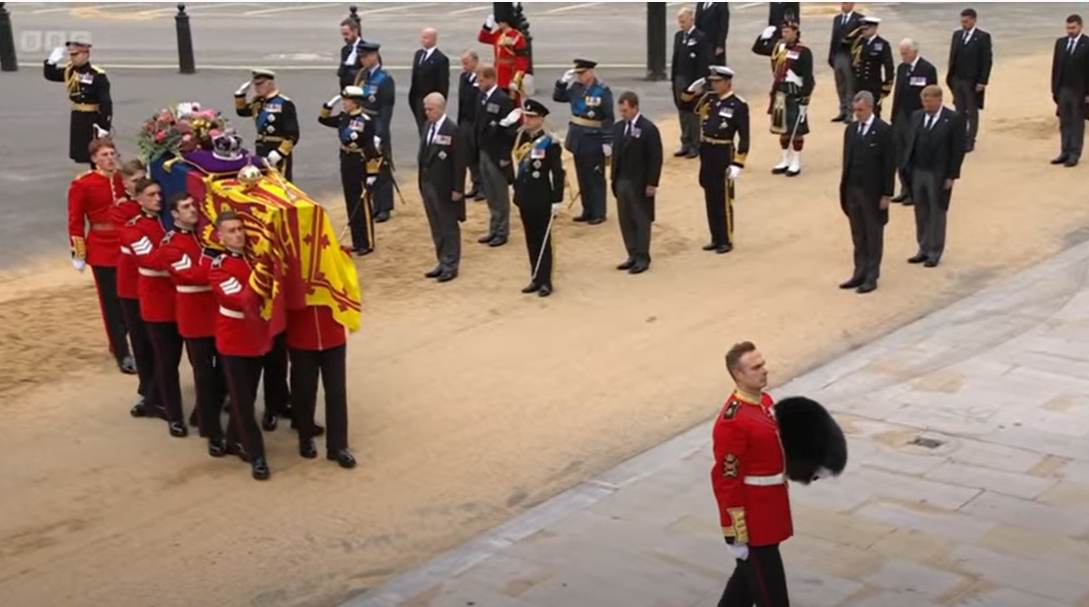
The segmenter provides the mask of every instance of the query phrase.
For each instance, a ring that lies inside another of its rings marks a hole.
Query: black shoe
[[[1068,155],[1063,154],[1051,160],[1050,163],[1053,165],[1058,165],[1065,164],[1068,160]]]
[[[176,438],[184,438],[188,436],[188,428],[183,422],[177,421],[175,422],[169,422],[168,426],[170,435]]]
[[[629,259],[615,267],[618,270],[623,271],[627,271],[633,268],[636,264],[635,260]]]
[[[119,363],[119,370],[124,374],[129,375],[133,375],[137,374],[137,369],[134,360],[131,356],[125,356]]]
[[[262,457],[258,457],[252,463],[252,475],[254,479],[262,481],[270,479],[270,470],[267,461]]]
[[[717,250],[719,247],[719,245],[715,243],[710,243],[708,244],[703,246],[702,249],[704,251],[708,251],[708,252]]]
[[[473,201],[486,201],[486,196],[482,191],[481,191],[472,196]]]
[[[529,294],[537,292],[540,290],[540,286],[533,282],[531,282],[525,287],[520,291],[524,294]]]
[[[474,199],[478,196],[483,196],[480,189],[477,187],[473,187],[470,191],[465,194],[465,199]]]
[[[149,417],[150,414],[145,404],[145,400],[142,399],[134,405],[130,410],[130,415],[135,418],[142,418]]]
[[[374,248],[366,249],[360,248],[352,249],[352,253],[358,257],[363,257],[368,255],[374,252]]]
[[[938,267],[940,263],[939,259],[929,259],[924,262],[924,267],[929,268],[933,268]]]
[[[733,246],[729,244],[721,245],[716,248],[715,251],[718,254],[725,254],[729,253],[733,250]]]
[[[674,157],[678,158],[682,157],[686,157],[690,152],[688,149],[682,148],[673,153]]]
[[[381,212],[376,214],[374,219],[375,223],[383,223],[389,221],[391,217],[390,216],[389,212]]]
[[[875,291],[877,287],[876,283],[868,282],[863,284],[857,288],[857,293],[862,294],[866,294]]]
[[[437,278],[437,282],[441,283],[445,283],[453,280],[458,277],[456,272],[444,272],[439,276]]]
[[[637,264],[628,270],[629,274],[635,275],[640,274],[646,272],[649,268],[649,264]]]
[[[272,432],[276,430],[278,425],[278,418],[276,414],[271,412],[266,411],[263,416],[261,425],[263,430],[267,432]]]
[[[599,218],[593,218],[588,220],[587,223],[590,225],[599,225],[605,222],[607,218],[601,217],[597,217]]]
[[[910,264],[918,264],[926,262],[928,258],[925,254],[919,253],[912,257],[906,261]]]
[[[250,463],[249,457],[246,453],[241,443],[237,442],[226,442],[226,454],[229,455],[236,456],[244,462]]]
[[[1064,167],[1068,168],[1072,168],[1077,166],[1079,161],[1075,159],[1071,159],[1066,161],[1063,165]]]
[[[692,150],[690,150],[684,157],[687,159],[694,159],[699,157],[699,155],[698,151]]]
[[[318,455],[313,439],[299,440],[299,454],[302,458],[309,459],[316,459]]]
[[[327,460],[332,461],[336,461],[339,466],[346,469],[353,469],[356,465],[356,460],[351,452],[347,449],[342,449],[335,451],[327,451]]]
[[[844,290],[853,289],[857,289],[863,284],[863,280],[859,278],[853,278],[840,284],[839,288]]]
[[[228,454],[227,442],[221,438],[212,438],[208,440],[208,453],[211,457],[218,458],[222,458]]]
[[[903,203],[909,199],[908,193],[900,193],[900,194],[890,199],[892,203]]]
[[[844,122],[847,120],[847,116],[844,114],[839,114],[830,121],[834,123],[839,122]]]
[[[578,223],[585,223],[590,221],[590,218],[589,218],[585,216],[578,216],[574,218],[573,217],[572,221]]]
[[[497,236],[493,234],[488,234],[477,239],[477,242],[481,244],[488,244],[492,242]]]
[[[488,244],[489,247],[499,247],[505,245],[509,240],[505,237],[498,237],[498,236],[491,240]]]
[[[425,278],[433,279],[441,276],[443,272],[441,268],[437,267],[429,271],[424,274]]]
[[[553,292],[551,285],[544,285],[538,290],[537,295],[542,298],[549,297]]]
[[[966,145],[965,149],[965,153],[970,153],[974,151],[974,143],[970,143]]]

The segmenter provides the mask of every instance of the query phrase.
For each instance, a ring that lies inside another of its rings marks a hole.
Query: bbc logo
[[[19,37],[20,51],[26,53],[47,52],[58,47],[64,47],[68,41],[91,43],[91,33],[86,31],[56,31],[34,30],[25,30],[20,32]]]

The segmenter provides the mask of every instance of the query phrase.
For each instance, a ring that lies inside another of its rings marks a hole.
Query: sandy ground
[[[760,117],[750,167],[739,188],[736,252],[724,257],[703,252],[705,221],[693,162],[669,159],[659,200],[652,271],[636,278],[612,269],[624,257],[614,213],[606,225],[591,228],[562,221],[557,225],[558,291],[549,301],[519,294],[529,270],[519,228],[508,246],[494,251],[471,242],[485,226],[486,206],[471,206],[460,279],[444,286],[422,279],[433,259],[421,206],[412,199],[393,222],[379,226],[380,253],[360,262],[365,304],[364,326],[350,345],[351,439],[362,463],[353,473],[296,457],[293,437],[282,429],[269,438],[273,481],[256,484],[237,460],[211,460],[197,439],[173,440],[161,424],[127,417],[134,382],[113,370],[104,347],[90,280],[64,267],[47,267],[37,278],[14,277],[0,283],[0,411],[0,593],[6,605],[165,607],[204,604],[214,595],[222,605],[318,606],[344,599],[651,445],[709,418],[728,388],[720,357],[731,342],[755,340],[771,362],[775,383],[1085,238],[1085,170],[1048,167],[1057,146],[1057,126],[1047,94],[1025,95],[1026,90],[1046,91],[1048,54],[1008,62],[995,70],[978,148],[968,159],[953,201],[947,252],[940,269],[927,270],[903,263],[914,251],[912,210],[895,206],[887,233],[883,278],[878,293],[865,297],[835,288],[851,272],[849,231],[837,201],[841,132],[816,111],[803,176],[790,180],[767,172],[778,152]],[[813,108],[833,108],[830,86],[820,86]],[[675,123],[662,121],[669,152],[676,137]]]

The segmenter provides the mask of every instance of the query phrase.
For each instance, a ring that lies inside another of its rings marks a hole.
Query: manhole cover
[[[920,437],[916,437],[910,444],[915,446],[919,446],[928,449],[935,449],[943,445],[943,441],[941,441],[934,439]]]

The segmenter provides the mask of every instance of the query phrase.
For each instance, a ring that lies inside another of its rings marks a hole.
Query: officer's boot
[[[799,175],[801,171],[801,163],[802,151],[792,151],[789,167],[786,172],[787,177],[791,177]]]
[[[788,149],[784,149],[779,163],[773,167],[772,174],[778,175],[786,173],[791,163],[791,151]]]

